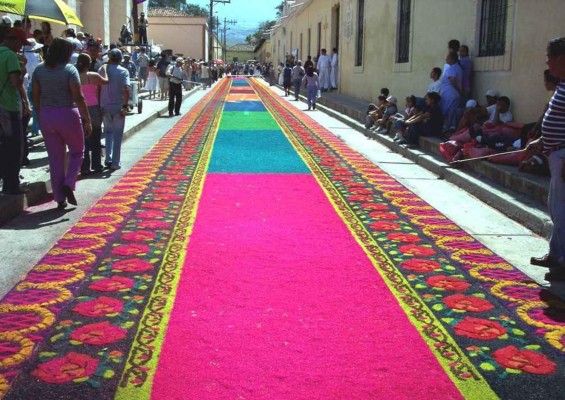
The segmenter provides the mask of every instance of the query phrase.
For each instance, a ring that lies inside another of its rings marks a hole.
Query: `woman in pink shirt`
[[[81,175],[86,175],[95,172],[101,172],[103,168],[101,160],[101,146],[102,116],[99,104],[99,90],[100,86],[108,83],[108,79],[95,72],[89,71],[91,63],[91,59],[88,54],[82,53],[78,57],[76,66],[80,76],[81,87],[88,109],[92,122],[92,134],[86,138],[85,143],[84,156],[81,168]]]

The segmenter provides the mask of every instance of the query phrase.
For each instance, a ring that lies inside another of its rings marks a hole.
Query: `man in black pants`
[[[167,72],[167,76],[169,77],[169,103],[168,108],[169,112],[169,116],[173,116],[173,111],[176,116],[180,115],[180,109],[182,101],[182,85],[184,74],[182,66],[183,66],[183,60],[180,56],[176,60],[175,64],[170,66]]]

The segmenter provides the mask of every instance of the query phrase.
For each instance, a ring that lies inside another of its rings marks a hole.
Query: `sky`
[[[254,32],[261,22],[276,19],[276,11],[275,7],[281,3],[281,0],[231,0],[231,2],[226,4],[220,3],[214,3],[214,14],[218,16],[222,23],[225,17],[229,20],[237,20],[237,27],[241,29],[248,29]],[[210,0],[185,0],[189,4],[196,4],[209,9]]]

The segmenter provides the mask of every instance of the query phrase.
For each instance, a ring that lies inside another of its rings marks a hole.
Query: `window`
[[[506,42],[506,32],[508,9],[508,0],[482,0],[480,22],[479,45],[479,57],[498,56],[505,54]]]
[[[363,54],[364,32],[364,16],[365,0],[358,0],[358,14],[357,25],[356,48],[356,53],[355,66],[362,66],[363,62]]]
[[[322,43],[321,45],[322,35],[322,22],[318,23],[318,31],[317,35],[318,35],[317,41],[318,39],[318,44],[316,56],[318,57],[321,53],[321,49]]]
[[[410,33],[411,11],[411,0],[400,0],[399,3],[398,31],[396,55],[396,63],[408,63],[410,54]]]
[[[309,27],[307,37],[307,52],[306,56],[310,56],[311,54],[311,30]]]

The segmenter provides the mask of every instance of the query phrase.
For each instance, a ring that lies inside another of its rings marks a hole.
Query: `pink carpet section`
[[[462,397],[404,313],[313,177],[306,175],[239,175],[213,174],[207,176],[176,299],[152,389],[152,399],[414,399],[454,399]]]

